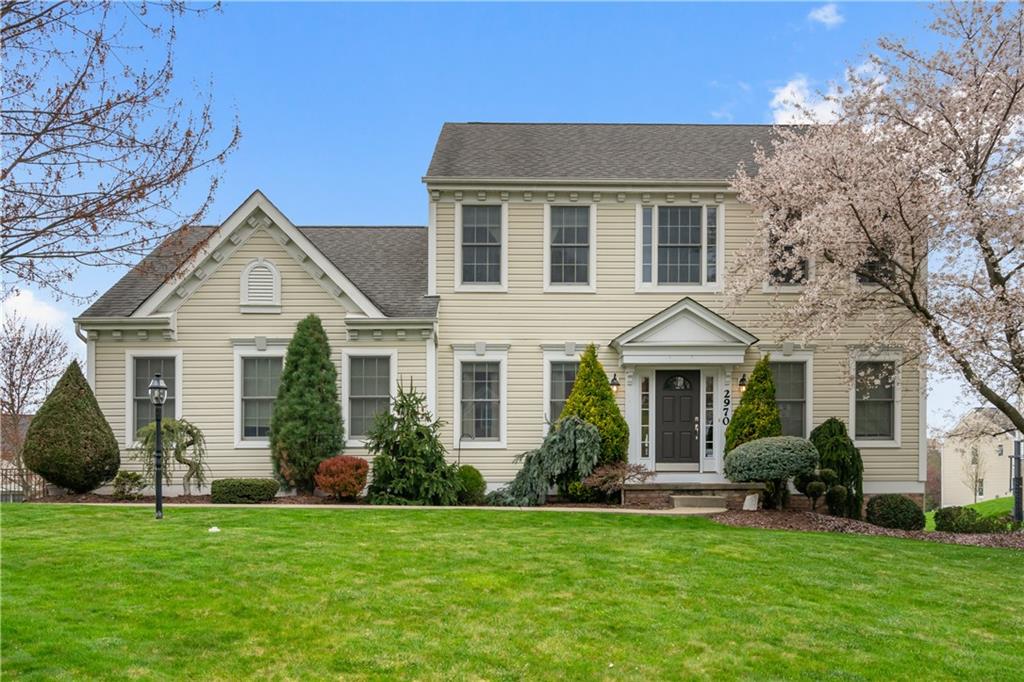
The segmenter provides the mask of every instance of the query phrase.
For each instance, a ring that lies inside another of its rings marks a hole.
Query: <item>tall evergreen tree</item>
[[[312,314],[299,322],[288,347],[278,392],[271,419],[270,430],[270,443],[275,472],[285,485],[311,494],[315,487],[314,476],[321,461],[343,452],[344,430],[337,390],[337,371],[331,359],[328,339],[319,317]]]
[[[77,493],[88,492],[114,478],[120,465],[119,446],[111,428],[100,409],[98,403],[77,362],[73,360],[31,422],[27,432],[22,457],[26,466],[49,482]]]
[[[581,358],[579,367],[573,387],[559,418],[575,416],[593,425],[597,428],[601,438],[601,451],[597,466],[627,461],[629,429],[609,384],[609,380],[602,365],[598,359],[595,346],[590,344]]]
[[[771,357],[766,355],[755,365],[739,404],[726,430],[726,453],[744,443],[762,438],[782,435],[782,430],[780,413],[775,397],[775,387],[769,364]]]
[[[811,431],[810,439],[819,452],[821,468],[835,471],[838,483],[847,489],[848,493],[845,502],[845,516],[860,519],[863,502],[863,465],[860,453],[850,438],[845,424],[833,416]]]

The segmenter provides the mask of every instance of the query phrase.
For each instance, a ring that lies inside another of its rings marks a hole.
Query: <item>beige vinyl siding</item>
[[[343,381],[341,360],[342,348],[361,347],[395,348],[398,352],[398,379],[407,383],[411,380],[424,391],[426,372],[425,341],[412,332],[404,340],[386,332],[384,339],[349,341],[342,307],[263,229],[253,234],[177,311],[177,339],[169,342],[152,333],[143,341],[126,331],[124,340],[115,340],[110,332],[102,331],[95,345],[95,383],[97,398],[121,445],[125,447],[126,350],[144,353],[153,350],[181,349],[182,357],[181,415],[201,427],[207,440],[211,478],[272,475],[272,467],[268,448],[235,449],[234,339],[251,339],[260,335],[269,339],[289,339],[300,320],[312,312],[321,318],[329,338],[333,358],[339,370],[339,381]],[[240,312],[240,279],[243,268],[258,256],[272,260],[281,276],[281,313],[266,314],[244,314]],[[364,454],[363,450],[347,449],[348,454]]]
[[[641,196],[629,191],[621,203],[614,192],[604,192],[597,208],[597,291],[591,294],[543,292],[543,209],[546,191],[533,191],[533,200],[525,203],[520,192],[510,192],[508,236],[508,292],[455,292],[455,250],[459,247],[455,229],[455,202],[447,191],[436,204],[437,290],[440,296],[437,383],[439,417],[445,422],[444,435],[447,446],[454,446],[454,386],[453,345],[475,343],[508,344],[507,450],[461,449],[461,461],[477,466],[491,483],[509,480],[517,469],[514,456],[538,445],[543,436],[543,345],[568,342],[600,344],[599,356],[609,375],[616,373],[625,387],[625,373],[609,344],[615,337],[687,295],[758,337],[762,344],[773,345],[786,341],[764,323],[765,309],[788,296],[756,292],[734,308],[725,309],[723,293],[701,291],[695,292],[636,291],[636,212]],[[854,324],[836,338],[810,343],[813,347],[813,426],[833,416],[850,421],[849,349],[867,343],[862,328]],[[868,482],[918,481],[918,420],[920,388],[918,368],[912,363],[901,368],[901,431],[900,448],[862,448]],[[755,233],[751,210],[727,194],[722,205],[724,211],[725,265],[719,269],[720,280]],[[745,365],[734,369],[732,381],[749,372],[760,355],[756,345],[747,352]],[[476,190],[463,192],[466,204],[477,203]],[[675,194],[675,202],[690,206],[688,192]],[[665,193],[652,193],[650,206],[665,202]],[[714,204],[714,192],[701,194],[702,203]],[[579,205],[586,205],[591,193],[579,192]],[[556,203],[569,202],[568,194],[559,191]],[[499,193],[490,191],[486,201],[495,202]],[[625,391],[620,389],[618,399],[623,405]]]

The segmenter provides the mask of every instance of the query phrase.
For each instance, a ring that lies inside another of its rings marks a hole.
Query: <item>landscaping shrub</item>
[[[917,504],[909,498],[899,494],[886,494],[873,497],[868,503],[866,509],[866,520],[870,523],[887,528],[906,530],[911,531],[922,530],[925,525],[925,517],[923,512]]]
[[[50,483],[77,493],[86,493],[113,479],[120,467],[120,455],[117,441],[76,361],[72,361],[32,420],[27,431],[22,453],[22,459],[26,467]]]
[[[559,495],[567,501],[573,503],[585,503],[596,502],[600,500],[602,496],[594,489],[587,486],[583,481],[572,481],[559,489]]]
[[[837,485],[837,477],[834,470],[826,468],[814,472],[802,474],[795,477],[793,483],[797,491],[807,496],[811,503],[811,511],[816,511],[818,501],[822,496],[826,496],[831,487]],[[846,490],[845,486],[838,485],[843,491],[836,494],[842,496],[843,502],[836,509],[842,514],[845,509]],[[833,496],[833,505],[837,498]]]
[[[363,458],[341,455],[321,461],[314,479],[317,487],[334,498],[343,499],[351,499],[357,497],[366,484],[369,467],[368,462]]]
[[[272,413],[270,427],[270,444],[275,473],[287,487],[310,493],[314,490],[316,472],[321,462],[343,450],[344,432],[337,391],[337,373],[331,357],[327,335],[319,318],[312,314],[299,322],[288,347],[277,396]]]
[[[848,491],[845,486],[836,484],[830,487],[826,493],[825,498],[829,513],[834,516],[844,516],[845,514],[848,495]]]
[[[137,472],[122,470],[118,472],[113,481],[113,490],[112,495],[114,499],[123,500],[133,500],[139,498],[146,484],[143,475]]]
[[[178,464],[183,465],[185,469],[181,479],[184,495],[192,495],[191,484],[193,480],[201,491],[205,481],[206,455],[205,438],[200,428],[187,420],[163,419],[161,423],[163,458],[162,469],[165,483],[170,483]],[[152,482],[154,478],[156,423],[152,422],[139,430],[137,436],[140,444],[131,450],[131,457],[142,465],[144,482]]]
[[[221,504],[261,503],[273,500],[280,487],[278,481],[271,479],[250,478],[246,479],[238,478],[214,480],[211,485],[211,502]]]
[[[765,506],[769,508],[780,508],[784,505],[788,490],[788,482],[791,478],[812,473],[818,463],[818,455],[812,444],[805,439],[788,436],[767,437],[742,444],[726,454],[724,462],[724,475],[732,482],[762,482],[766,484]]]
[[[764,438],[781,436],[782,431],[780,414],[775,398],[775,388],[769,364],[769,356],[765,355],[754,367],[746,388],[741,397],[740,403],[726,429],[726,440],[725,449],[726,453],[745,443]]]
[[[817,504],[820,498],[826,494],[828,487],[824,481],[811,481],[806,487],[805,495],[811,500],[811,507],[812,511],[816,511]]]
[[[863,505],[863,465],[860,453],[849,437],[846,426],[840,419],[830,418],[811,431],[810,439],[819,452],[821,467],[833,470],[837,478],[837,483],[848,490],[845,506],[837,515],[860,519]]]
[[[516,457],[523,465],[514,479],[506,486],[488,496],[492,504],[508,506],[534,506],[544,504],[549,487],[554,484],[568,493],[570,484],[581,481],[590,475],[598,461],[601,450],[601,439],[596,427],[575,416],[566,416],[553,425],[539,448]]]
[[[938,509],[934,516],[936,531],[960,533],[1002,533],[1011,532],[1019,529],[1018,525],[1013,522],[1012,517],[1007,515],[989,516],[980,516],[974,508],[954,506]]]
[[[479,470],[470,465],[463,465],[458,468],[457,476],[458,478],[458,500],[460,504],[477,506],[485,504],[486,500],[486,482]]]
[[[634,463],[619,462],[612,464],[604,465],[594,470],[583,482],[585,486],[593,490],[599,491],[607,496],[619,494],[620,502],[624,504],[623,489],[628,484],[636,484],[643,483],[656,473],[642,464]]]
[[[597,357],[596,348],[591,343],[582,356],[576,378],[560,418],[574,416],[596,427],[601,441],[598,463],[600,465],[623,461],[627,458],[629,432],[627,423],[620,410],[609,384],[609,379]]]
[[[410,385],[408,390],[400,386],[391,411],[379,414],[368,434],[366,444],[374,459],[373,479],[369,489],[370,501],[375,504],[457,505],[459,488],[458,467],[447,463],[445,459],[446,451],[439,438],[440,422],[433,419],[426,407],[426,398]]]

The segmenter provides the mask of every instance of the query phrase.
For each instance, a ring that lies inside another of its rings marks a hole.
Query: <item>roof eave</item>
[[[702,186],[718,186],[731,184],[732,178],[671,178],[655,179],[633,178],[598,178],[576,177],[536,177],[532,178],[453,176],[425,175],[420,180],[427,185],[449,184],[526,185],[572,184],[578,186],[611,185],[615,186],[630,185],[649,187],[663,186],[668,187],[676,187],[681,185]]]

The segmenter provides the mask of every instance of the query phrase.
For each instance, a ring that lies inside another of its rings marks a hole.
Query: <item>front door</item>
[[[656,412],[658,440],[655,455],[656,462],[666,464],[699,464],[700,428],[700,374],[698,370],[656,371],[656,383],[657,405]]]

